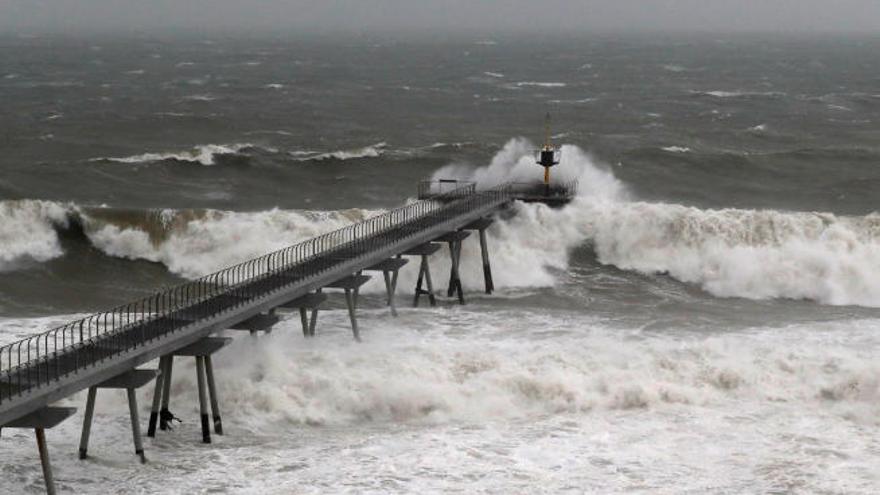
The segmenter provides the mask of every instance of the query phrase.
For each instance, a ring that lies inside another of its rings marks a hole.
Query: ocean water
[[[317,339],[304,340],[293,315],[267,336],[238,338],[214,360],[226,434],[202,445],[193,364],[179,360],[171,409],[184,420],[173,431],[146,441],[147,466],[133,456],[124,394],[100,393],[88,461],[76,459],[81,415],[47,433],[59,487],[73,493],[876,493],[880,487],[880,216],[877,212],[880,104],[876,39],[863,37],[625,36],[540,37],[257,37],[253,36],[98,37],[7,36],[0,39],[0,150],[0,342],[5,343],[379,213],[414,197],[418,180],[443,177],[475,180],[482,188],[508,180],[537,180],[543,172],[531,162],[548,111],[562,158],[555,180],[579,179],[579,197],[563,209],[518,203],[488,231],[497,293],[483,296],[479,246],[471,239],[464,246],[462,274],[469,304],[460,307],[444,297],[437,308],[408,308],[416,267],[401,273],[398,319],[383,309],[380,284],[371,282],[364,295],[361,345],[352,341],[343,304],[335,299],[320,318]],[[31,433],[6,430],[0,440],[0,493],[40,493],[43,484]],[[442,281],[450,262],[441,254],[431,261],[435,278]],[[80,394],[62,402],[82,408],[86,398]],[[143,419],[152,394],[140,390]]]

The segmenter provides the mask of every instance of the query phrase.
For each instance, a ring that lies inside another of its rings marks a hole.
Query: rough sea
[[[401,316],[393,319],[382,303],[380,285],[370,285],[362,305],[362,344],[353,342],[342,302],[333,301],[319,321],[317,339],[303,340],[296,316],[259,338],[242,335],[214,360],[226,434],[201,445],[194,365],[181,359],[174,374],[172,411],[184,420],[174,431],[146,441],[146,466],[133,454],[124,393],[100,392],[88,461],[77,460],[81,413],[47,434],[57,482],[64,493],[651,493],[777,493],[872,494],[880,492],[880,288],[880,37],[671,36],[256,36],[189,33],[172,36],[2,36],[0,42],[0,343],[5,343],[365,218],[414,198],[418,181],[433,178],[469,179],[484,187],[508,180],[539,180],[543,171],[532,162],[547,111],[563,158],[553,177],[580,179],[579,197],[563,209],[520,203],[488,232],[497,293],[484,296],[478,243],[465,242],[462,275],[469,302],[462,307],[443,297],[437,308],[409,308],[416,266],[406,268],[398,291]],[[0,493],[41,493],[44,488],[32,432],[6,430],[0,440]],[[432,259],[436,280],[449,271],[448,258]],[[153,387],[139,391],[142,418],[146,418]],[[84,408],[84,392],[63,403]]]

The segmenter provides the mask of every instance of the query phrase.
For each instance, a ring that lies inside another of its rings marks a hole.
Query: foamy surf
[[[49,201],[35,200],[22,200],[18,201],[0,201],[0,272],[11,269],[26,261],[44,262],[62,255],[63,251],[59,239],[57,229],[67,227],[71,206]]]
[[[237,143],[235,144],[209,144],[196,146],[191,150],[172,152],[149,152],[137,155],[121,157],[105,157],[95,158],[90,161],[123,163],[128,164],[137,164],[167,161],[173,161],[197,164],[208,166],[216,164],[216,157],[224,155],[235,155],[249,148],[257,147],[250,143]]]
[[[513,217],[498,221],[488,232],[498,288],[550,286],[557,283],[556,274],[568,269],[570,251],[581,246],[590,245],[600,263],[642,273],[667,275],[721,297],[807,299],[834,305],[880,306],[880,215],[846,217],[830,214],[730,209],[709,210],[672,204],[638,202],[612,172],[578,147],[566,145],[562,149],[562,164],[553,170],[555,181],[579,180],[579,197],[565,208],[552,209],[543,205],[518,204]],[[159,220],[107,218],[105,209],[84,209],[47,202],[4,202],[0,211],[9,221],[3,223],[4,266],[28,259],[43,261],[62,255],[56,231],[75,212],[90,243],[109,256],[160,262],[174,273],[187,277],[200,276],[355,222],[379,212],[360,210],[318,212],[275,210],[247,213],[206,210],[200,213],[167,211],[158,215]],[[484,168],[455,163],[437,171],[434,178],[456,178],[475,181],[483,189],[509,181],[535,180],[534,145],[521,138],[508,142]],[[481,265],[477,242],[465,241],[462,261],[463,285],[471,291],[482,285]],[[436,273],[449,270],[448,256],[444,251],[431,259]],[[401,286],[415,282],[416,268],[408,265],[402,272]],[[376,281],[368,290],[382,290]]]
[[[388,143],[382,142],[360,148],[327,152],[299,151],[290,152],[290,155],[299,161],[348,160],[366,158],[375,158],[381,156],[385,151]]]

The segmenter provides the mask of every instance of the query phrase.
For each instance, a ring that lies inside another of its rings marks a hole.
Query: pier
[[[474,184],[455,181],[422,182],[417,201],[348,226],[96,314],[0,347],[0,428],[34,428],[48,493],[55,493],[45,431],[75,414],[75,408],[52,407],[52,403],[88,389],[79,455],[86,458],[97,389],[126,389],[135,453],[143,463],[149,458],[143,446],[135,389],[155,382],[147,433],[148,437],[171,428],[175,418],[169,411],[173,358],[195,358],[203,442],[211,443],[211,434],[223,434],[222,424],[211,356],[231,341],[214,335],[229,328],[253,333],[270,331],[282,311],[299,311],[304,338],[315,337],[319,313],[329,291],[343,292],[354,339],[361,340],[357,313],[360,288],[375,274],[381,274],[386,290],[385,302],[394,316],[398,272],[412,257],[419,260],[419,277],[414,293],[414,306],[426,295],[430,305],[436,304],[434,283],[428,257],[447,247],[451,261],[447,294],[463,304],[465,297],[458,272],[462,242],[476,231],[479,238],[486,293],[494,290],[486,232],[497,213],[515,200],[541,201],[556,205],[570,200],[577,184],[548,188],[507,184],[479,192]],[[158,368],[138,368],[158,359]]]

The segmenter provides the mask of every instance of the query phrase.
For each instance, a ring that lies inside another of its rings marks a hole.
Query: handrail
[[[533,198],[547,197],[558,198],[562,197],[571,198],[577,195],[578,187],[578,180],[574,180],[564,183],[553,183],[548,185],[538,182],[507,182],[502,187],[508,188],[514,196]],[[440,199],[451,188],[470,188],[476,192],[476,184],[471,181],[461,181],[454,179],[437,179],[421,181],[418,186],[418,199]]]
[[[425,218],[447,219],[510,198],[511,188],[505,185],[488,191],[476,192],[472,183],[429,199],[414,202],[367,219],[175,286],[170,287],[143,298],[75,321],[0,347],[0,404],[25,391],[57,380],[74,370],[79,370],[128,351],[187,326],[196,320],[209,318],[240,306],[290,284],[316,276],[332,268],[334,262],[309,264],[335,253],[356,256],[370,253],[368,249],[389,242],[381,237],[397,232],[398,237],[405,238],[416,234],[419,230],[406,227]],[[277,274],[288,273],[289,277],[278,282]]]

